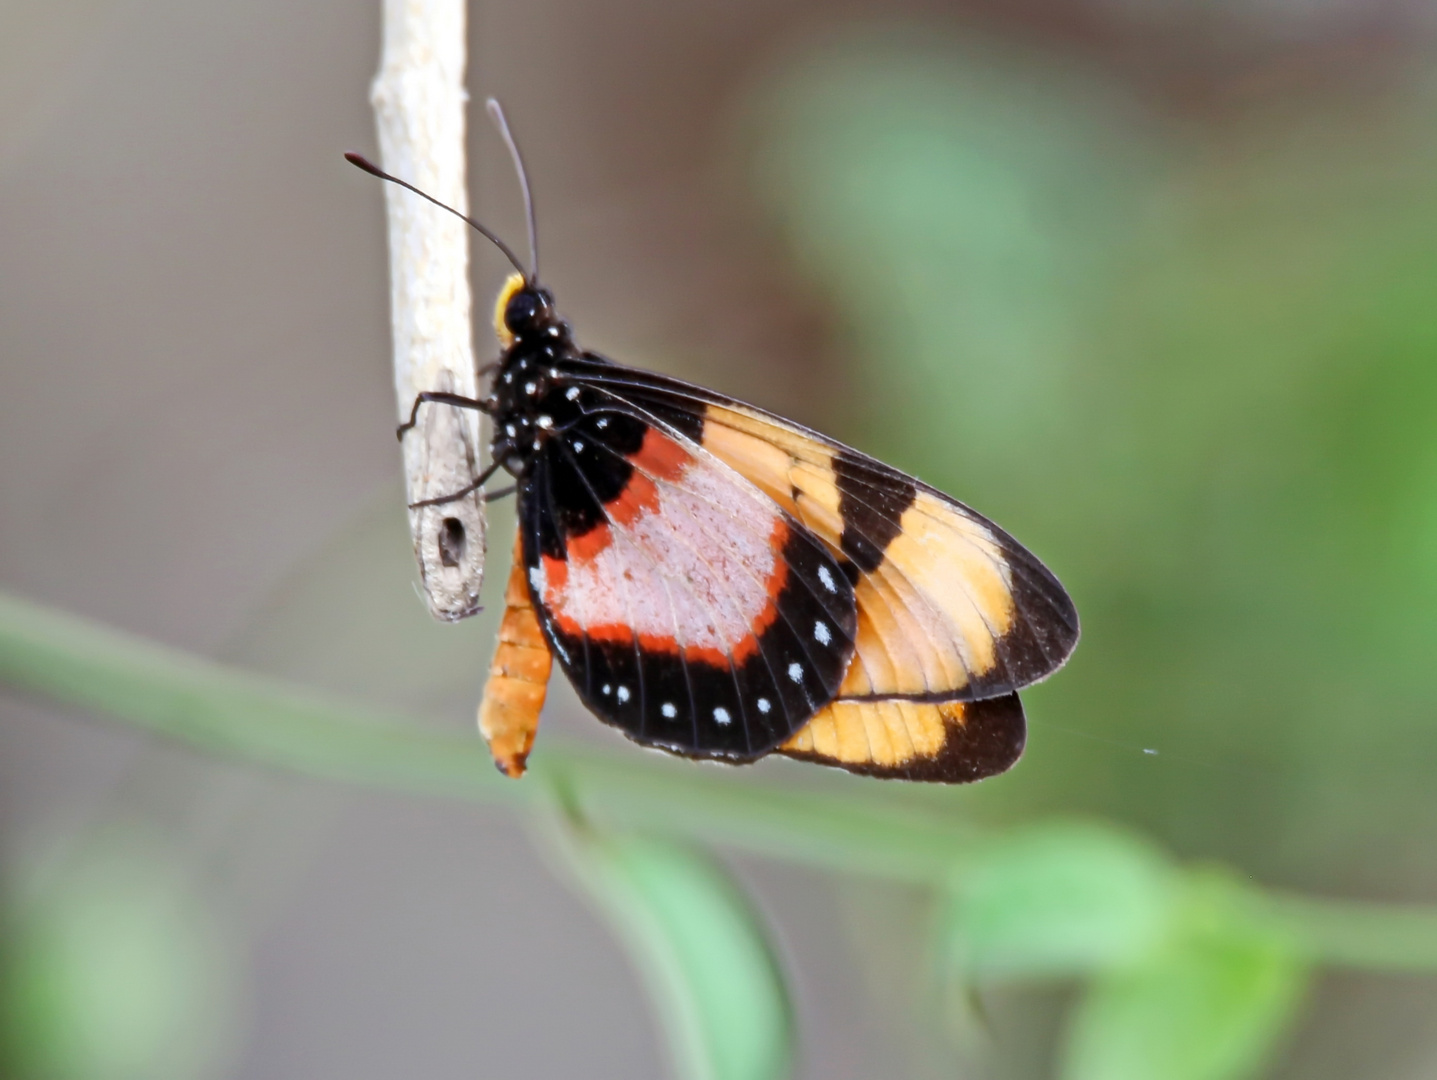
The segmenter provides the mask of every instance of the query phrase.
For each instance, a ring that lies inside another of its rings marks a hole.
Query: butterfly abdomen
[[[498,633],[498,639],[478,718],[478,725],[491,750],[496,766],[506,775],[516,778],[523,774],[545,699],[552,659],[531,603],[523,571],[521,546],[516,543],[513,564],[505,596],[505,610]]]

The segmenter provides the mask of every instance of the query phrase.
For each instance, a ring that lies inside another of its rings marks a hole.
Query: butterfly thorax
[[[522,479],[530,473],[535,458],[556,433],[580,417],[577,395],[568,395],[560,366],[580,356],[567,323],[558,317],[548,291],[524,284],[509,297],[502,316],[502,328],[510,339],[499,361],[489,398],[495,426],[491,452],[514,477]]]

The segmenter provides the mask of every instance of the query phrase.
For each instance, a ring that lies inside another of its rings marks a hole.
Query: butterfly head
[[[494,315],[495,330],[503,348],[508,349],[518,340],[529,342],[569,340],[569,327],[559,316],[551,294],[548,290],[516,273],[511,275],[498,295]]]

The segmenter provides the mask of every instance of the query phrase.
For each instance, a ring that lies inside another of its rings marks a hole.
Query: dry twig
[[[465,0],[384,0],[384,54],[372,90],[383,166],[462,212],[467,212],[465,153]],[[394,185],[386,185],[390,256],[395,377],[400,419],[407,420],[416,395],[422,391],[444,391],[474,398],[476,389],[466,227],[457,219]],[[410,525],[428,604],[434,617],[452,622],[478,610],[485,555],[484,505],[480,493],[442,504],[410,510]],[[403,437],[407,497],[410,504],[464,490],[477,476],[481,439],[478,413],[440,405],[422,406],[418,425]]]

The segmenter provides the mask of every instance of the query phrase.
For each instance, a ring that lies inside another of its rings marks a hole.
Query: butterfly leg
[[[492,413],[492,407],[486,400],[471,398],[452,393],[436,391],[426,391],[418,394],[414,400],[409,418],[406,422],[398,426],[396,434],[401,441],[404,435],[417,424],[417,416],[421,405],[425,403],[445,404],[456,407],[476,410],[487,414]]]
[[[408,508],[412,510],[430,506],[442,505],[456,501],[479,489],[503,464],[503,456],[489,464],[471,484],[458,491],[446,495],[423,500],[408,504]]]
[[[499,770],[511,778],[521,777],[535,736],[553,660],[531,603],[519,539],[516,542],[513,565],[506,590],[505,609],[498,635],[498,643],[478,713],[478,725]]]

